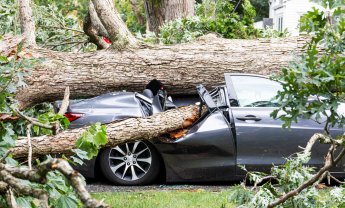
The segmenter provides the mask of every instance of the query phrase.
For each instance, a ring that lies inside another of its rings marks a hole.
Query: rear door
[[[237,155],[237,165],[245,165],[248,170],[253,171],[263,171],[268,172],[273,164],[278,165],[283,164],[285,160],[284,158],[288,157],[294,153],[302,150],[298,147],[304,147],[309,139],[314,133],[323,131],[324,124],[319,124],[309,119],[302,119],[296,124],[292,124],[291,129],[282,129],[282,120],[275,120],[270,115],[277,107],[277,103],[272,100],[280,89],[282,89],[280,83],[271,80],[265,77],[253,75],[230,74],[226,74],[225,77],[231,103],[231,109],[233,114],[236,131]],[[320,167],[324,163],[323,156],[327,151],[328,145],[317,145],[312,152],[312,158],[310,162],[311,165]],[[243,174],[243,172],[237,167],[237,174]],[[341,131],[333,131],[334,135]]]

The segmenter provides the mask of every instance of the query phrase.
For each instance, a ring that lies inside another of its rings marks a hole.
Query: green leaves
[[[10,61],[6,58],[8,57],[0,56],[0,64],[4,64],[9,62]]]
[[[338,109],[339,103],[344,102],[345,94],[345,60],[342,53],[345,49],[344,37],[345,25],[345,15],[339,15],[345,12],[345,8],[340,7],[333,9],[338,16],[333,22],[329,22],[324,12],[315,8],[306,14],[301,19],[301,29],[309,33],[314,32],[313,38],[306,46],[306,53],[296,58],[287,68],[283,69],[281,77],[275,78],[283,83],[283,91],[278,93],[277,97],[282,107],[271,115],[277,119],[278,111],[286,114],[280,114],[279,118],[285,121],[285,126],[289,127],[292,122],[296,122],[301,118],[313,118],[318,122],[327,121],[326,131],[332,126],[343,126],[345,123],[345,117]]]
[[[200,36],[204,35],[211,32],[214,32],[221,35],[225,38],[253,38],[259,35],[258,31],[253,27],[254,19],[256,12],[249,0],[245,0],[242,4],[242,8],[243,14],[241,15],[234,11],[234,5],[230,1],[220,0],[216,2],[208,0],[203,0],[201,4],[197,4],[196,9],[196,16],[184,18],[168,22],[161,26],[160,31],[160,42],[164,44],[172,44],[189,42]]]
[[[68,119],[64,116],[57,114],[51,111],[50,111],[43,113],[39,114],[37,118],[38,118],[39,122],[45,124],[51,124],[54,122],[59,122],[61,125],[63,129],[67,129],[70,123]],[[37,126],[34,126],[33,129],[35,134],[38,135],[43,135],[41,134],[47,135],[52,134],[52,131],[49,129],[42,128]]]
[[[0,157],[2,157],[7,151],[7,150],[15,145],[15,141],[17,137],[14,131],[13,130],[13,125],[10,123],[8,123],[0,122]]]
[[[86,131],[82,133],[81,137],[76,141],[76,144],[77,148],[86,152],[87,152],[87,159],[92,159],[93,157],[98,155],[98,151],[101,146],[105,145],[107,141],[106,134],[106,126],[99,124],[101,123],[96,123],[89,127]],[[80,155],[81,154],[77,155],[80,156]],[[83,159],[85,158],[80,158]]]
[[[271,202],[289,191],[298,187],[313,176],[314,169],[303,164],[307,163],[310,159],[310,154],[298,153],[293,157],[287,158],[285,164],[281,166],[272,165],[270,176],[274,177],[277,183],[274,185],[268,181],[262,181],[263,177],[267,177],[267,174],[256,172],[248,172],[249,179],[253,184],[263,183],[262,185],[258,186],[254,189],[248,189],[242,184],[236,187],[234,191],[232,191],[229,197],[230,201],[243,206],[240,207],[266,207]],[[292,200],[289,200],[279,207],[322,207],[323,201],[318,199],[319,194],[314,186],[302,191],[299,195]],[[246,171],[244,167],[241,168]]]
[[[73,198],[66,196],[62,196],[57,200],[56,205],[56,207],[61,208],[77,208],[79,207],[77,203]]]

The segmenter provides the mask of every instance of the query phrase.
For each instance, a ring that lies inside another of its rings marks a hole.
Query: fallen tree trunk
[[[199,107],[197,106],[187,106],[156,114],[150,117],[144,118],[132,118],[113,123],[107,125],[107,136],[108,140],[106,146],[115,146],[119,144],[132,141],[156,138],[163,134],[169,133],[169,132],[184,128],[188,128],[192,123],[198,119]],[[31,138],[32,150],[32,155],[37,157],[38,156],[53,154],[72,154],[71,150],[76,148],[75,144],[77,140],[86,129],[87,128],[79,128],[65,131],[53,136],[44,136]],[[28,156],[28,139],[16,140],[16,146],[11,149],[14,158],[23,158]]]
[[[56,52],[40,48],[33,49],[30,53],[36,57],[42,57],[44,61],[36,66],[32,71],[31,75],[26,78],[27,87],[19,91],[16,97],[20,103],[22,109],[37,103],[62,99],[65,86],[69,86],[71,90],[71,99],[95,96],[103,93],[120,90],[142,91],[147,82],[154,78],[161,80],[165,84],[169,94],[195,94],[195,85],[203,83],[207,88],[224,83],[223,74],[229,72],[265,74],[266,75],[277,72],[291,60],[293,54],[301,51],[306,38],[300,37],[293,37],[282,39],[232,40],[218,38],[213,35],[208,35],[200,38],[195,42],[170,46],[154,46],[137,49],[128,49],[124,51],[103,50],[91,53],[70,53]]]

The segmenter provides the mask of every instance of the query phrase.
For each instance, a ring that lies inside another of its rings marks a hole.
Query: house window
[[[281,32],[283,31],[283,16],[279,16],[278,19],[277,30]]]

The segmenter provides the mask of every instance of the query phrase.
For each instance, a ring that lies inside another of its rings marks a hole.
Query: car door
[[[198,91],[203,102],[206,106],[208,112],[204,113],[200,119],[189,129],[185,136],[178,139],[171,143],[160,143],[155,144],[158,148],[164,160],[166,165],[167,181],[171,182],[174,181],[225,181],[234,179],[236,162],[235,159],[236,156],[234,140],[229,121],[228,110],[228,98],[221,97],[227,95],[226,88],[216,89],[210,93],[202,86],[198,86]]]
[[[324,124],[319,124],[310,119],[300,119],[298,123],[292,124],[291,128],[282,129],[283,121],[274,119],[269,115],[277,108],[277,104],[272,99],[282,87],[280,83],[261,76],[252,75],[226,74],[225,77],[231,103],[231,108],[234,119],[236,132],[237,154],[237,164],[246,166],[247,170],[252,171],[261,171],[268,172],[272,166],[272,164],[277,165],[284,164],[285,158],[290,156],[294,153],[303,150],[298,147],[304,147],[312,135],[317,132],[323,132]],[[310,164],[318,167],[322,166],[324,161],[323,157],[329,146],[318,144],[313,149]],[[342,131],[337,129],[332,131],[335,136]],[[237,174],[243,174],[243,172],[237,167]]]

